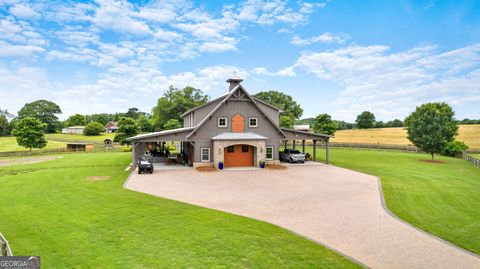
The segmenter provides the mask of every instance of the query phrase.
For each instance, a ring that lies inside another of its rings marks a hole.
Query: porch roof
[[[282,130],[285,134],[286,135],[285,140],[323,140],[328,141],[331,136],[323,134],[307,132],[305,131],[294,130],[292,129],[282,128]]]
[[[186,128],[181,128],[169,130],[167,130],[145,134],[138,135],[133,137],[127,138],[128,141],[134,141],[136,142],[149,140],[156,139],[167,138],[168,136],[169,140],[171,136],[178,136],[177,139],[181,137],[181,140],[186,140],[185,136],[192,130],[196,127],[184,127]]]
[[[268,138],[258,134],[250,132],[243,133],[225,132],[212,138],[212,140],[264,140]]]

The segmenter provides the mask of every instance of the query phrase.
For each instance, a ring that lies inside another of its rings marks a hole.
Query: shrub
[[[467,149],[468,149],[468,147],[464,142],[455,140],[450,142],[448,142],[443,151],[443,155],[450,156],[456,156],[460,154]]]
[[[126,147],[122,149],[122,152],[132,152],[132,148],[130,147]]]
[[[97,122],[89,122],[85,127],[83,131],[83,134],[87,136],[91,136],[98,135],[104,131],[104,126],[101,124]]]

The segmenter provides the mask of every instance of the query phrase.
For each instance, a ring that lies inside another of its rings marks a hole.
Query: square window
[[[228,147],[227,148],[227,152],[229,153],[233,153],[234,151],[234,146],[230,146]]]
[[[242,148],[242,152],[244,153],[249,152],[249,146],[247,145],[243,145]]]
[[[227,118],[225,117],[219,117],[218,120],[218,127],[224,128],[227,127],[228,123],[227,125]]]
[[[201,161],[204,162],[209,162],[210,160],[210,148],[201,148]]]
[[[266,160],[273,160],[273,147],[266,147]]]
[[[249,118],[249,127],[256,127],[258,126],[258,122],[257,118]]]

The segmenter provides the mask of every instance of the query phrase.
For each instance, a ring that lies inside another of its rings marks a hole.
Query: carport
[[[292,141],[292,149],[296,149],[296,141],[301,141],[302,153],[306,154],[305,153],[306,141],[312,141],[313,149],[313,160],[317,160],[316,156],[317,150],[317,145],[319,141],[325,148],[325,163],[329,164],[329,142],[330,136],[321,134],[295,130],[291,129],[282,128],[282,132],[286,135],[283,141],[285,149],[286,147],[287,149],[289,141]]]
[[[136,136],[128,139],[132,144],[132,165],[131,169],[135,170],[137,166],[136,160],[141,156],[147,153],[152,155],[155,163],[168,163],[169,157],[166,153],[168,152],[166,147],[169,142],[180,142],[180,147],[179,158],[191,167],[194,161],[194,142],[186,140],[186,136],[191,132],[193,128],[178,128],[180,129],[162,131]]]

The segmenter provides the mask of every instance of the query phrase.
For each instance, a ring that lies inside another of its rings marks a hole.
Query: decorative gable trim
[[[285,133],[282,130],[265,112],[252,97],[248,93],[241,84],[240,84],[233,88],[230,92],[202,121],[198,124],[192,132],[188,134],[186,138],[189,139],[215,114],[226,102],[234,97],[234,99],[239,100],[251,101],[252,103],[264,116],[278,131],[284,137],[286,137]],[[242,88],[242,92],[238,91]]]

